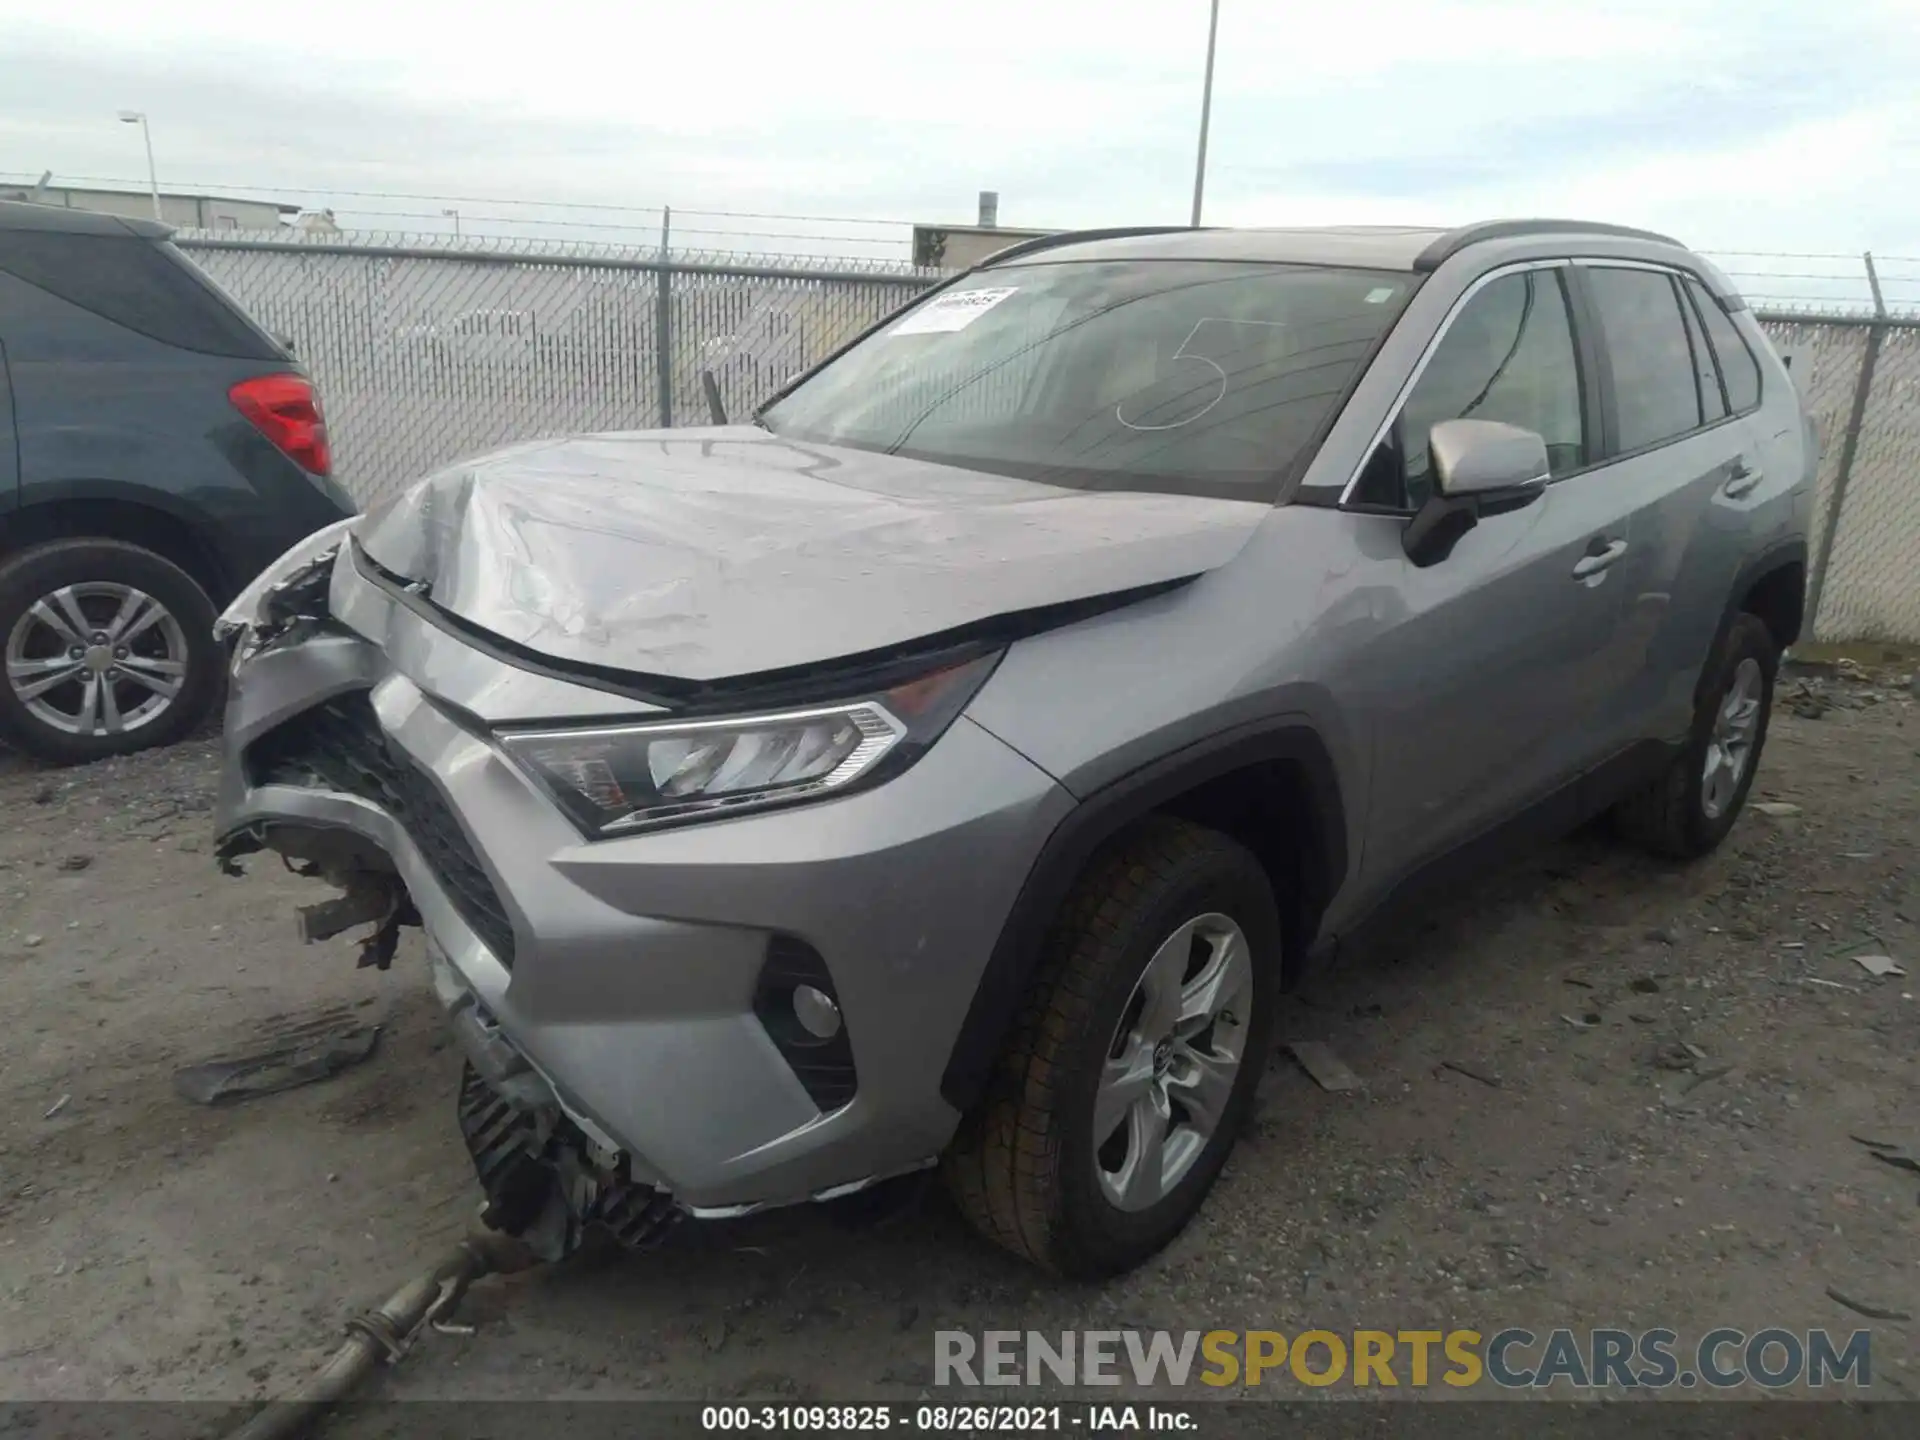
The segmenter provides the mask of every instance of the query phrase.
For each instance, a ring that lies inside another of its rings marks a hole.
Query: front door
[[[1599,451],[1592,387],[1579,359],[1562,265],[1500,273],[1482,284],[1453,315],[1390,431],[1349,497],[1355,507],[1387,512],[1358,525],[1396,525],[1427,498],[1434,484],[1425,440],[1433,424],[1449,418],[1484,418],[1524,426],[1546,439],[1553,484],[1528,507],[1483,519],[1445,559],[1424,568],[1402,559],[1384,589],[1401,613],[1361,661],[1374,724],[1365,874],[1375,888],[1458,846],[1555,790],[1593,762],[1602,714],[1622,670],[1624,596],[1613,571],[1632,549],[1628,505],[1593,462]]]

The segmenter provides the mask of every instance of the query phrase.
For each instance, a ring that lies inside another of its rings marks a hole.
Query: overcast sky
[[[0,0],[0,172],[143,179],[139,131],[114,121],[120,107],[149,111],[162,184],[321,188],[702,209],[969,221],[978,189],[1001,191],[1003,224],[1040,226],[1185,221],[1206,33],[1206,0],[980,0],[954,5],[868,5],[847,0],[543,1],[539,5],[340,0],[287,12],[190,0]],[[1542,0],[1505,4],[1426,0],[1346,0],[1314,5],[1223,0],[1206,219],[1222,224],[1419,221],[1563,213],[1662,228],[1708,250],[1920,253],[1920,32],[1914,0]],[[418,229],[441,228],[437,206],[416,201]],[[336,200],[335,204],[406,210],[407,202]]]

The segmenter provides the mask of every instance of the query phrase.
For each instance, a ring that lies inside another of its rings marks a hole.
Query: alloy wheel
[[[1244,1056],[1253,999],[1253,974],[1248,942],[1239,925],[1224,914],[1208,913],[1181,924],[1156,949],[1140,977],[1111,1040],[1094,1104],[1093,1139],[1097,1177],[1102,1193],[1117,1209],[1144,1211],[1170,1194],[1194,1167],[1224,1117]]]
[[[71,735],[115,735],[150,725],[171,707],[186,683],[189,654],[187,638],[179,620],[157,598],[133,586],[109,581],[65,585],[32,603],[9,632],[5,658],[7,682],[23,707],[44,725]]]
[[[1705,756],[1701,794],[1703,811],[1709,820],[1719,820],[1735,797],[1750,763],[1764,696],[1764,679],[1759,661],[1750,657],[1741,660],[1717,711]]]

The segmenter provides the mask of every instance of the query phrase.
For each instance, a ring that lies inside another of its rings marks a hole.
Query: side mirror
[[[1549,477],[1549,463],[1544,440],[1538,433],[1498,422],[1454,418],[1435,425],[1430,433],[1429,448],[1439,493],[1449,496],[1479,495],[1545,485]]]
[[[1544,494],[1550,471],[1544,438],[1535,432],[1499,422],[1454,418],[1434,425],[1427,443],[1435,480],[1435,492],[1403,531],[1403,550],[1414,564],[1425,568],[1446,558],[1460,539],[1484,517],[1527,506]]]

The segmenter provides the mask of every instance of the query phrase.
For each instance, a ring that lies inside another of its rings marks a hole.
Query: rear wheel
[[[1223,835],[1182,821],[1153,821],[1090,867],[1063,909],[986,1101],[965,1126],[945,1162],[948,1181],[962,1210],[982,1233],[1016,1253],[1071,1278],[1097,1278],[1134,1268],[1173,1239],[1196,1213],[1235,1143],[1267,1055],[1282,943],[1279,911],[1265,873],[1253,855]]]
[[[172,562],[137,546],[101,538],[54,541],[27,549],[0,564],[0,643],[4,643],[5,682],[0,685],[0,739],[27,753],[59,764],[79,763],[180,740],[203,721],[220,688],[220,649],[213,637],[214,606],[194,580]]]
[[[1759,618],[1744,613],[1736,617],[1706,666],[1688,742],[1663,776],[1616,806],[1615,827],[1627,838],[1659,855],[1686,860],[1707,854],[1724,840],[1745,804],[1757,770],[1768,729],[1779,652],[1771,632]]]

